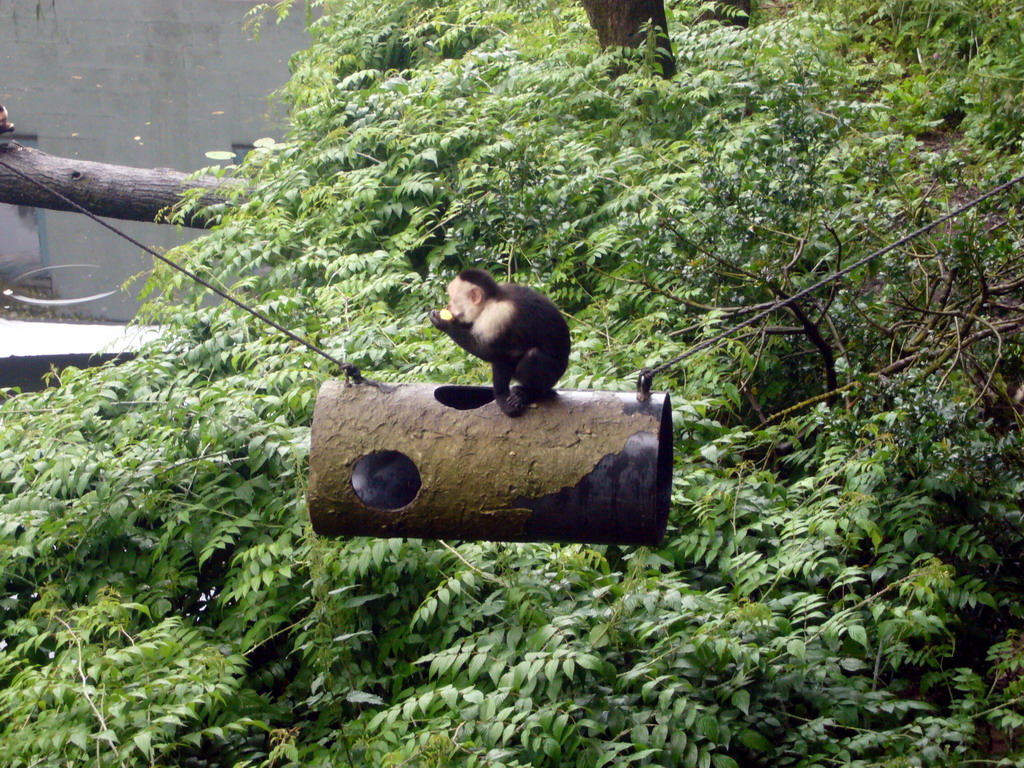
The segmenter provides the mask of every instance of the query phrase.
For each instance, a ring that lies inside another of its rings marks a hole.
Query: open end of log
[[[434,398],[443,405],[459,410],[473,410],[494,401],[493,390],[475,386],[441,386],[434,391]]]

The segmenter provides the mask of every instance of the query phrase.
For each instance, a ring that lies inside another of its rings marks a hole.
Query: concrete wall
[[[266,19],[258,42],[243,28],[245,13],[256,4],[245,0],[0,0],[0,103],[6,106],[18,130],[12,138],[34,138],[33,145],[50,154],[142,167],[168,167],[187,172],[213,163],[204,153],[250,144],[261,136],[281,137],[285,116],[267,100],[268,95],[288,81],[288,57],[309,44],[301,1],[282,25]],[[118,287],[128,277],[150,268],[150,258],[81,215],[46,211],[41,218],[47,266],[57,267],[51,274],[56,295],[65,299],[98,294]],[[114,321],[131,318],[137,307],[130,289],[104,299],[67,308],[78,316]],[[156,249],[172,247],[196,233],[158,225],[112,222]],[[90,268],[59,266],[86,263]]]

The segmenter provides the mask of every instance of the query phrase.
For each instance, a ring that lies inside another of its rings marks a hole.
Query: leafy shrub
[[[860,0],[841,2],[818,0],[817,4],[844,22],[854,41],[866,39],[870,44],[858,46],[869,56],[880,52],[891,59],[890,73],[899,77],[885,87],[885,97],[918,122],[914,129],[921,133],[961,127],[967,139],[982,147],[1012,152],[1020,149],[1024,123],[1019,84],[1024,73],[1024,57],[1020,45],[1024,22],[1024,10],[990,0]]]

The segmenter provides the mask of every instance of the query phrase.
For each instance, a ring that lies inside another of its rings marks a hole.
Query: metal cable
[[[189,269],[180,265],[140,242],[121,230],[105,221],[81,205],[56,190],[13,167],[1,159],[0,165],[9,171],[55,197],[150,255],[182,273],[192,280],[220,297],[252,315],[262,322],[272,327],[290,339],[302,345],[333,363],[353,381],[359,383],[369,383],[354,364],[340,360],[280,324],[259,310],[250,306],[214,285]]]
[[[764,319],[776,311],[841,278],[874,260],[902,246],[951,219],[955,218],[986,200],[1000,194],[1024,181],[1024,173],[996,187],[906,235],[894,242],[872,253],[786,298],[774,302],[769,308],[722,332],[693,346],[685,352],[657,366],[645,368],[640,371],[637,383],[638,397],[642,401],[647,399],[654,376],[677,364],[700,351],[716,345],[737,331]]]

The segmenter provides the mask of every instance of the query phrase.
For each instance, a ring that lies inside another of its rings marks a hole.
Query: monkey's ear
[[[484,299],[484,292],[479,286],[471,286],[468,295],[471,304],[476,305],[480,304]]]

